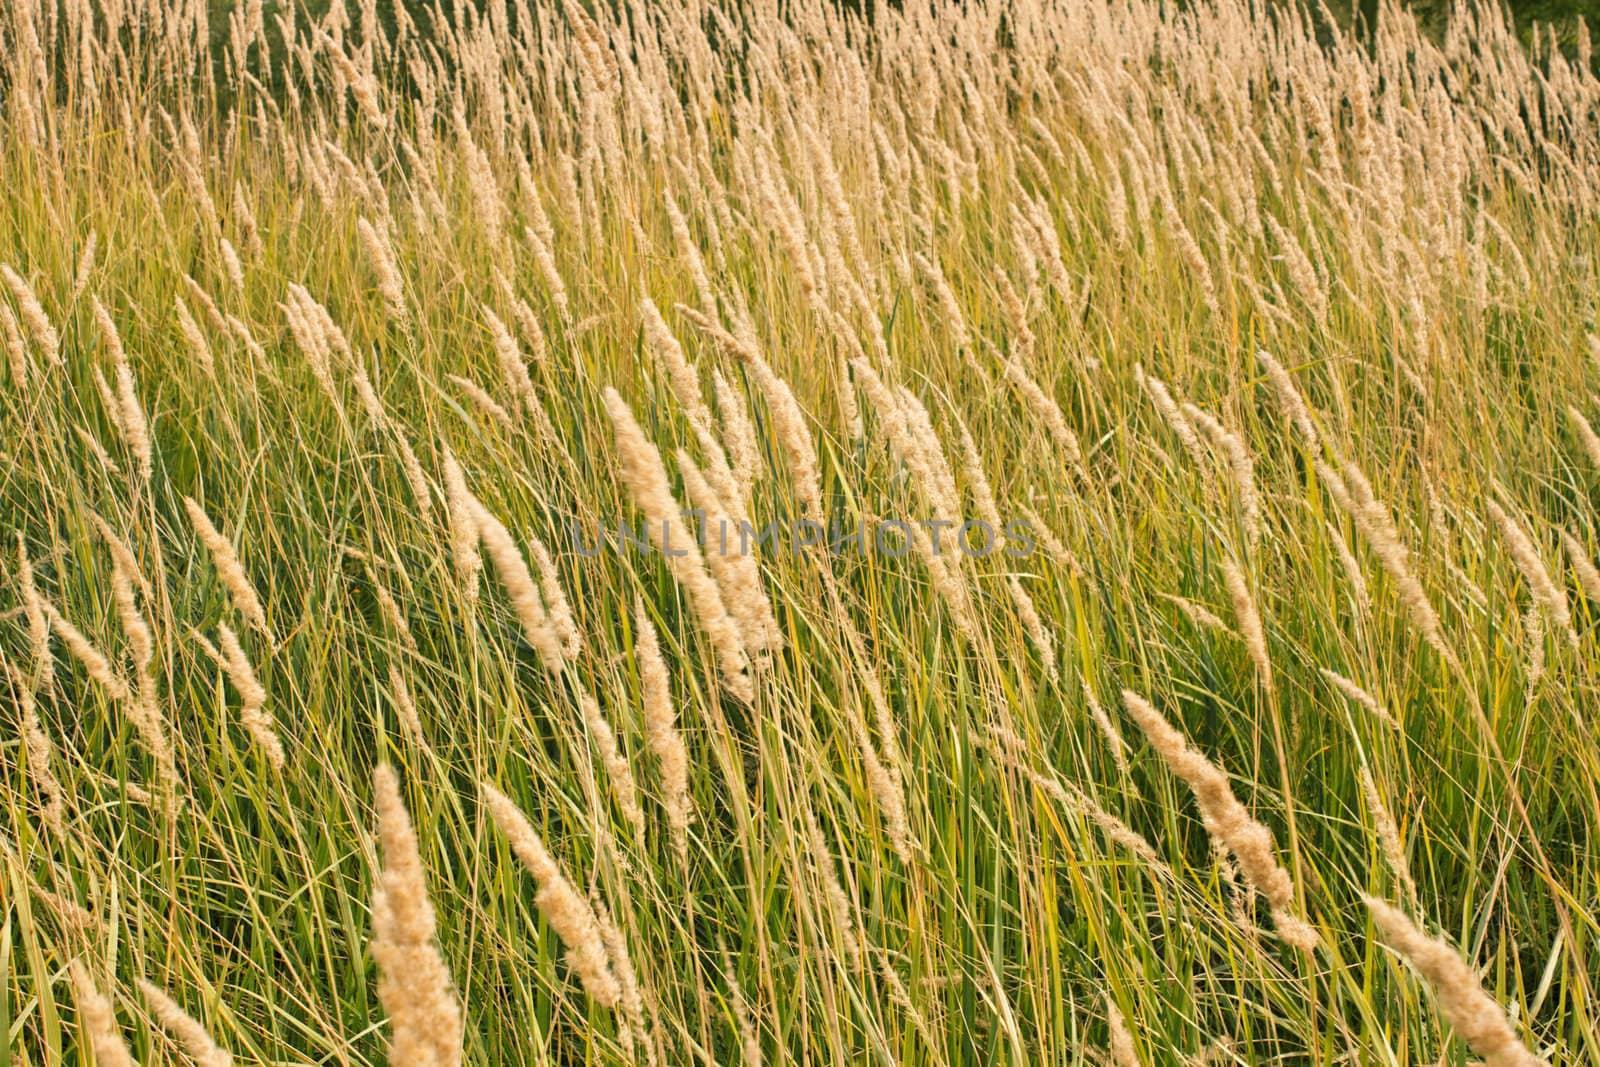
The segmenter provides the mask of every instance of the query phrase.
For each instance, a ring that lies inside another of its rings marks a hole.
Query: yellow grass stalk
[[[184,497],[184,504],[197,536],[211,556],[220,581],[228,591],[233,604],[249,625],[263,634],[269,634],[264,608],[231,543],[212,523],[201,505],[190,497]]]
[[[725,684],[733,695],[747,703],[754,699],[754,688],[746,668],[749,659],[745,643],[691,533],[684,525],[659,453],[640,428],[627,404],[614,389],[606,388],[605,402],[613,428],[623,481],[646,518],[649,532],[677,583],[685,589],[696,616],[716,652],[718,664]]]
[[[389,1062],[396,1067],[456,1067],[462,1062],[463,1030],[461,1007],[446,963],[435,942],[436,918],[428,893],[417,841],[394,771],[386,764],[375,769],[373,778],[378,837],[382,848],[382,866],[374,880],[372,908],[373,931],[369,949],[382,974],[376,992],[390,1022]]]
[[[1528,1049],[1517,1036],[1502,1007],[1481,987],[1477,972],[1447,941],[1430,937],[1401,910],[1381,900],[1367,896],[1364,900],[1383,939],[1414,967],[1433,990],[1441,1016],[1458,1032],[1471,1050],[1483,1058],[1485,1067],[1548,1067],[1548,1062]]]
[[[1131,690],[1123,690],[1123,705],[1170,768],[1189,786],[1195,797],[1208,833],[1233,854],[1246,881],[1268,900],[1279,937],[1288,943],[1309,952],[1319,943],[1318,934],[1298,914],[1292,879],[1275,859],[1272,831],[1252,817],[1235,796],[1225,773],[1189,745],[1183,734],[1171,726],[1151,704]]]
[[[161,988],[141,978],[136,984],[157,1022],[184,1050],[197,1067],[232,1067],[233,1057],[214,1040],[200,1022],[189,1015]]]
[[[586,993],[604,1008],[617,1008],[621,997],[621,987],[613,971],[597,918],[587,901],[567,879],[523,813],[513,801],[486,782],[480,785],[483,801],[493,820],[508,840],[513,852],[532,874],[539,888],[533,900],[566,949],[566,961],[577,975]]]

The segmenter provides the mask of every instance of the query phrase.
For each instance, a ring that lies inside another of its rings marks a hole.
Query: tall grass
[[[842,11],[831,3],[445,3],[414,17],[386,4],[240,5],[214,26],[201,0],[11,0],[0,17],[0,935],[0,1062],[712,1064],[1600,1063],[1600,610],[1599,87],[1587,55],[1523,46],[1496,6],[1466,3],[1437,38],[1388,4],[1360,42],[1302,4],[985,0]]]

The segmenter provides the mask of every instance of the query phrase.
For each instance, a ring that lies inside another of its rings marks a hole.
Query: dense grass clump
[[[1527,51],[1494,6],[1466,5],[1437,36],[1387,4],[1356,41],[1318,11],[1224,0],[1005,0],[845,9],[831,3],[239,6],[213,23],[202,0],[12,0],[0,13],[0,1060],[4,1063],[384,1064],[1600,1064],[1600,629],[1599,87],[1585,40]]]

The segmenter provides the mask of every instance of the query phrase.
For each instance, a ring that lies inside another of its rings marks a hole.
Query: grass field
[[[989,0],[848,14],[821,0],[561,5],[502,0],[397,19],[377,0],[316,18],[250,1],[213,27],[200,0],[10,0],[0,18],[0,1063],[378,1064],[1600,1064],[1600,325],[1600,89],[1587,50],[1527,49],[1495,7],[1464,5],[1437,39],[1392,7],[1359,43],[1312,9],[1221,0]]]

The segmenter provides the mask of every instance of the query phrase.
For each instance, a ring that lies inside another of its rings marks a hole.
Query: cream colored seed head
[[[605,390],[605,401],[612,424],[623,479],[640,510],[645,514],[649,531],[677,582],[685,589],[697,618],[715,650],[720,671],[730,692],[746,703],[754,699],[754,688],[747,672],[748,656],[745,643],[723,600],[691,532],[684,526],[659,452],[640,429],[627,404],[613,388]]]
[[[1371,897],[1364,898],[1382,938],[1414,967],[1434,991],[1440,1013],[1474,1052],[1483,1058],[1485,1067],[1548,1067],[1548,1061],[1530,1051],[1517,1036],[1502,1007],[1481,987],[1476,970],[1447,942],[1427,936],[1405,913],[1385,902]]]
[[[461,1007],[447,966],[435,942],[436,919],[428,894],[416,836],[400,793],[398,780],[390,767],[382,764],[374,771],[374,800],[377,817],[377,831],[382,850],[382,865],[374,880],[370,950],[382,973],[376,993],[389,1017],[390,1032],[389,1062],[420,1067],[458,1067],[462,1060],[463,1034]]]
[[[670,680],[656,631],[646,614],[643,598],[636,598],[634,611],[635,653],[640,679],[642,709],[647,741],[657,761],[664,795],[663,801],[674,846],[681,858],[686,857],[686,832],[693,816],[692,800],[688,783],[689,763],[687,749],[677,725],[677,715],[670,688]]]
[[[197,536],[211,556],[220,581],[228,591],[234,605],[249,625],[265,635],[269,632],[265,613],[260,600],[242,565],[230,541],[217,530],[199,503],[185,496],[184,504]]]
[[[159,987],[148,981],[142,979],[136,984],[160,1026],[179,1043],[197,1067],[232,1067],[233,1057],[214,1040],[199,1021],[189,1015]]]
[[[68,971],[74,989],[81,1033],[92,1050],[98,1067],[137,1067],[117,1024],[113,1006],[110,1000],[99,992],[82,963],[75,960],[69,964]]]
[[[283,770],[285,763],[284,749],[271,715],[264,710],[267,694],[237,636],[226,624],[218,624],[220,650],[224,669],[241,699],[240,721],[252,738],[263,750],[274,769]]]
[[[566,948],[566,959],[590,997],[605,1008],[616,1008],[621,998],[621,988],[612,968],[596,916],[584,898],[566,878],[527,818],[512,800],[485,782],[480,787],[483,802],[517,857],[529,870],[539,887],[534,902]]]
[[[1318,944],[1319,936],[1298,914],[1293,884],[1287,871],[1279,865],[1274,854],[1275,845],[1270,829],[1253,819],[1234,795],[1226,774],[1189,745],[1185,737],[1143,698],[1129,690],[1123,690],[1123,705],[1170,768],[1191,788],[1209,835],[1233,853],[1245,878],[1271,905],[1278,934],[1286,942],[1309,952]]]

